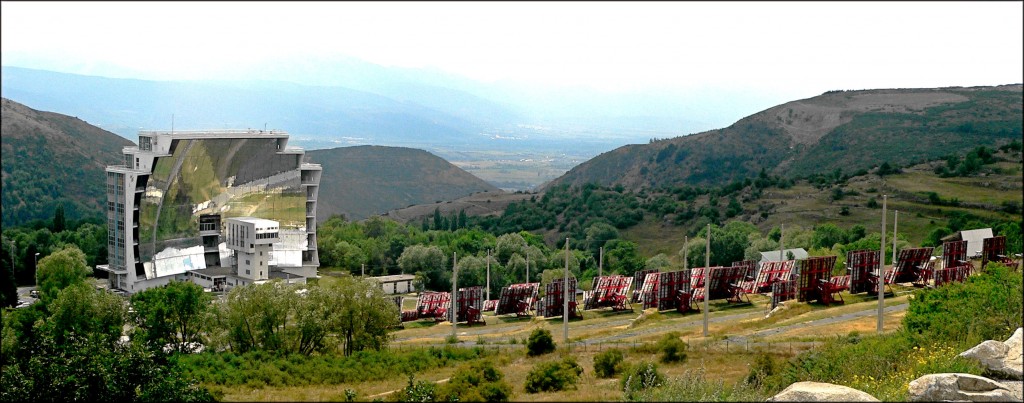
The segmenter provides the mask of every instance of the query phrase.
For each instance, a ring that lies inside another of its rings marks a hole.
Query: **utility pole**
[[[710,249],[711,227],[709,223],[707,227],[706,246],[704,280],[704,304],[703,312],[704,310],[703,321],[703,333],[704,337],[708,337],[708,299],[710,290],[708,288],[710,283],[709,280],[711,276],[710,261]]]
[[[529,270],[529,252],[526,252],[526,283],[529,283],[530,281]]]
[[[568,312],[569,290],[568,276],[569,268],[569,238],[566,238],[565,251],[565,267],[563,289],[564,287],[563,310],[563,343],[568,344],[568,324],[569,310]]]
[[[361,264],[361,276],[365,277],[365,263],[363,264]]]
[[[451,303],[450,304],[452,331],[452,338],[456,339],[458,301],[457,286],[457,279],[456,252],[453,252],[452,294],[450,299]]]
[[[599,272],[598,277],[599,279],[602,275],[603,257],[603,245],[599,250]]]
[[[883,195],[882,226],[880,245],[880,259],[877,274],[878,302],[877,325],[877,332],[880,333],[883,331],[883,316],[885,275],[884,266],[884,256],[886,225],[885,221],[886,217],[886,205],[887,195]]]
[[[898,210],[895,210],[894,223],[893,237],[892,242],[892,262],[895,266],[897,262],[897,255],[896,246],[897,236],[898,214]]]
[[[780,238],[779,242],[780,246],[780,261],[784,261],[786,260],[784,254],[784,224],[780,224]]]
[[[487,253],[487,279],[486,296],[486,300],[490,300],[489,296],[490,290],[490,250],[488,250]]]
[[[688,236],[684,236],[684,249],[683,247],[684,257],[683,255],[684,264],[683,268],[685,271],[688,267]]]

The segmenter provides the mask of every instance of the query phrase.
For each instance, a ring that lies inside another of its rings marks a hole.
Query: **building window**
[[[246,269],[246,275],[249,275],[250,274],[250,270],[248,269]]]

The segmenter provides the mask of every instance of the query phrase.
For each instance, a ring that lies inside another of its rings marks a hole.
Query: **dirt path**
[[[403,389],[394,389],[396,390],[392,390],[365,397],[368,399],[382,398],[386,396],[388,396],[394,393],[398,392]],[[445,383],[451,378],[445,378],[435,382],[436,384],[440,384]]]

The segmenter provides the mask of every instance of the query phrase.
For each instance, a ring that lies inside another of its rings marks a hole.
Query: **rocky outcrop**
[[[984,402],[1020,401],[1005,385],[987,378],[969,374],[955,373],[942,373],[925,375],[910,382],[908,389],[910,401],[961,401]]]
[[[814,382],[796,382],[771,398],[767,399],[768,402],[879,402],[879,400],[865,392],[845,386],[826,383]]]
[[[1024,379],[1024,374],[1022,370],[1022,328],[1018,328],[1011,337],[1004,342],[988,340],[960,354],[960,356],[977,360],[991,373],[998,378],[1019,380]]]

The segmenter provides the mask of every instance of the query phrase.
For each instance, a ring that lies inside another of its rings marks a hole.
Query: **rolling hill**
[[[961,153],[978,145],[997,146],[1022,137],[1022,84],[991,87],[920,89],[895,89],[852,91],[831,91],[817,97],[785,103],[744,118],[725,128],[637,145],[627,145],[605,153],[577,166],[548,185],[595,183],[606,186],[621,185],[630,190],[683,185],[724,185],[732,181],[755,177],[763,170],[768,174],[792,177],[801,177],[838,170],[847,174],[870,169],[886,162],[900,166],[941,158],[947,154]]]
[[[321,179],[317,217],[322,221],[336,214],[344,214],[349,220],[358,220],[407,206],[455,199],[479,192],[501,192],[499,189],[455,166],[441,158],[422,150],[408,148],[375,146],[357,146],[307,151],[308,158],[313,162],[321,164],[324,170]]]
[[[75,117],[49,112],[39,111],[5,98],[0,106],[2,113],[2,212],[2,222],[4,226],[23,224],[36,219],[50,220],[58,204],[63,204],[67,220],[100,216],[105,200],[104,167],[122,162],[122,148],[134,144],[117,135],[94,126]]]

